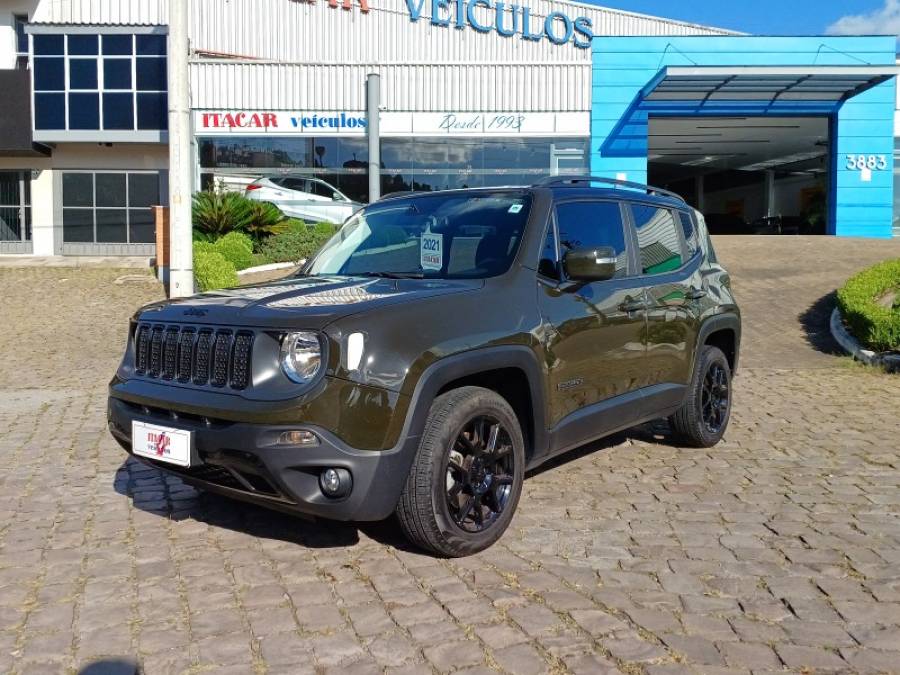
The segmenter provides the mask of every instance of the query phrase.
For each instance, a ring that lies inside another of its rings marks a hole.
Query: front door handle
[[[703,298],[707,296],[709,292],[704,289],[700,288],[692,288],[687,292],[686,296],[688,300],[698,300]]]
[[[629,300],[619,305],[620,311],[630,313],[646,310],[647,308],[645,301],[639,300]]]

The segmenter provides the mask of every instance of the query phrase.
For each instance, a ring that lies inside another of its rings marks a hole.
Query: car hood
[[[147,306],[139,312],[141,320],[182,323],[244,326],[319,329],[340,318],[395,304],[475,290],[483,286],[483,280],[460,280],[378,279],[342,276],[293,277],[279,281],[205,293],[187,298],[160,302]]]

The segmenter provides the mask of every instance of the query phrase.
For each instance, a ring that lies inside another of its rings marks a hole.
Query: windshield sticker
[[[421,237],[421,254],[420,265],[423,270],[441,270],[443,266],[443,234],[423,233]]]
[[[523,208],[524,204],[514,204],[509,208],[508,213],[513,214],[517,214],[521,212]]]

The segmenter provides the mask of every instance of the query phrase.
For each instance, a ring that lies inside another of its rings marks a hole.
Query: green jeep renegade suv
[[[148,305],[133,316],[126,354],[110,386],[108,416],[111,433],[136,458],[202,488],[279,509],[335,520],[372,521],[396,514],[405,534],[417,545],[447,556],[465,556],[490,546],[508,528],[521,494],[525,472],[570,449],[652,419],[669,418],[675,443],[709,448],[721,439],[731,414],[731,377],[737,365],[742,324],[726,271],[718,264],[701,215],[674,194],[646,186],[588,177],[554,177],[528,187],[475,189],[389,196],[357,212],[298,274],[285,280]]]

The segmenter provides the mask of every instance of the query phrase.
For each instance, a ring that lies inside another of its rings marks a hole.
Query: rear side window
[[[556,209],[559,238],[559,254],[562,258],[567,251],[577,248],[588,247],[610,247],[614,250],[617,261],[616,278],[627,276],[627,256],[623,221],[620,206],[617,202],[592,201],[558,203]]]
[[[699,246],[696,229],[692,218],[690,214],[684,211],[679,211],[678,214],[684,234],[684,238],[686,245],[688,258],[692,258],[697,253]]]
[[[683,265],[681,246],[678,231],[680,224],[676,224],[675,217],[670,210],[642,204],[631,204],[638,240],[642,273],[648,275],[663,273],[677,269]]]

